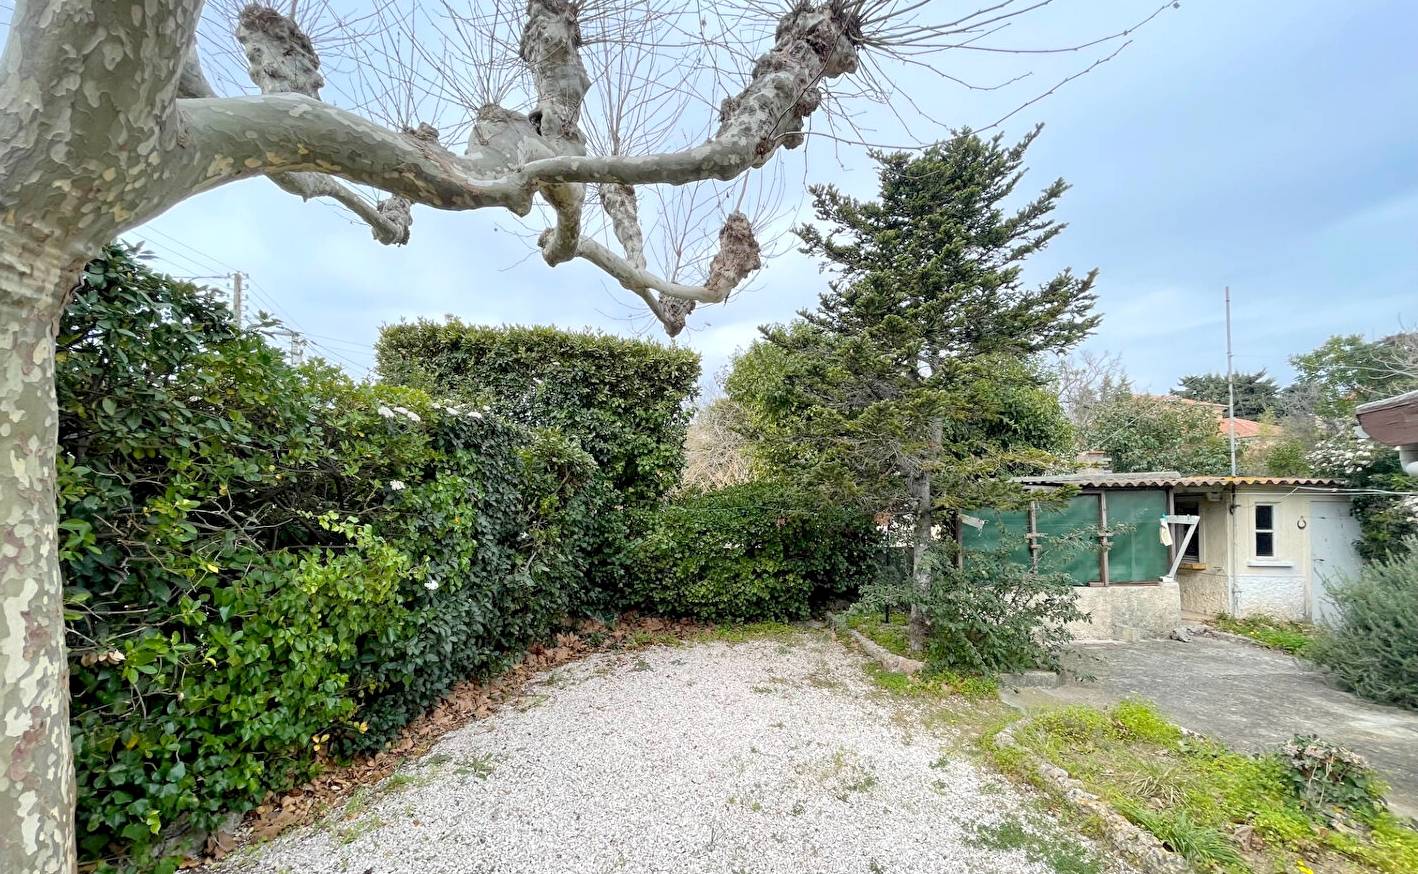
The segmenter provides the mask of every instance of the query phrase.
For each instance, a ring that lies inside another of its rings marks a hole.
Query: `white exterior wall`
[[[1236,552],[1235,569],[1235,613],[1239,616],[1262,614],[1293,620],[1310,619],[1309,576],[1310,562],[1308,528],[1310,495],[1302,492],[1249,490],[1243,487],[1237,490],[1235,517]],[[1268,503],[1274,507],[1274,557],[1264,557],[1255,555],[1255,506]]]
[[[1314,621],[1318,581],[1314,577],[1311,539],[1309,535],[1312,501],[1325,501],[1330,508],[1339,503],[1347,507],[1346,498],[1278,488],[1265,489],[1241,486],[1235,492],[1234,531],[1228,530],[1229,489],[1221,490],[1222,500],[1213,502],[1200,495],[1201,560],[1205,569],[1178,569],[1182,609],[1206,616],[1229,613],[1241,616],[1262,614],[1294,620]],[[1274,557],[1255,555],[1255,507],[1260,503],[1274,506]],[[1234,604],[1227,586],[1228,571],[1234,571]]]

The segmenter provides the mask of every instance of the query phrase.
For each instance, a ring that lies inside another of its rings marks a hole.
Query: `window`
[[[1255,544],[1254,555],[1259,558],[1272,558],[1275,554],[1275,505],[1259,504],[1254,507],[1254,532]]]
[[[1199,522],[1182,554],[1183,561],[1201,562],[1201,530]],[[1176,515],[1185,515],[1200,516],[1200,500],[1196,498],[1177,498],[1174,505]],[[1173,532],[1180,532],[1174,536],[1185,539],[1187,526],[1176,526]]]

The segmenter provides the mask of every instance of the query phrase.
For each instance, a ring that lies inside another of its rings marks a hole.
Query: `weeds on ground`
[[[488,753],[479,753],[460,761],[454,772],[462,777],[473,777],[479,779],[485,779],[493,773],[494,768],[492,755]]]
[[[1267,647],[1299,656],[1307,656],[1321,632],[1313,625],[1259,615],[1237,618],[1222,614],[1216,621],[1217,627],[1231,633],[1247,637]]]
[[[694,641],[714,641],[730,643],[740,643],[753,640],[774,639],[789,645],[802,629],[790,624],[772,621],[747,623],[726,623],[709,626],[687,638]]]
[[[920,698],[936,698],[954,694],[976,702],[992,700],[997,697],[999,683],[993,678],[946,671],[909,674],[887,670],[875,665],[869,665],[868,673],[876,685],[894,694]]]
[[[847,626],[873,641],[888,651],[897,655],[908,657],[914,657],[910,651],[908,633],[908,614],[901,612],[893,612],[888,620],[879,613],[864,613],[853,610],[848,612],[844,618]]]
[[[1068,772],[1133,822],[1152,833],[1200,870],[1217,872],[1278,871],[1382,872],[1388,874],[1418,871],[1418,833],[1407,827],[1382,806],[1382,786],[1369,771],[1346,757],[1343,768],[1327,767],[1323,763],[1348,755],[1312,738],[1298,738],[1279,753],[1258,756],[1242,755],[1214,741],[1187,736],[1144,702],[1126,700],[1107,712],[1079,705],[1039,714],[1015,728],[1015,740],[1035,754]],[[985,744],[1001,769],[1038,783],[1026,756],[1019,750]],[[1316,779],[1335,784],[1317,793]]]
[[[925,672],[916,678],[903,674],[897,675],[905,680],[877,676],[878,683],[896,691],[910,692],[912,679],[924,690],[930,694],[938,694],[942,691],[952,692],[974,701],[992,699],[998,694],[998,681],[990,676],[927,668]],[[892,612],[889,622],[878,613],[849,612],[845,617],[846,625],[894,654],[909,657],[920,657],[920,653],[911,653],[908,638],[908,615],[903,612]],[[895,672],[882,671],[882,675]]]
[[[1101,874],[1104,866],[1097,856],[1071,837],[1059,833],[1047,823],[1037,820],[1027,824],[1015,818],[1009,818],[996,825],[978,828],[971,841],[974,845],[993,849],[1022,851],[1030,861],[1042,863],[1057,874]]]

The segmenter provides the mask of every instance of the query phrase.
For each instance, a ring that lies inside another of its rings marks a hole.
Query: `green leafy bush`
[[[1341,616],[1336,627],[1313,644],[1307,655],[1329,669],[1339,684],[1361,696],[1379,702],[1418,710],[1418,537],[1410,537],[1393,556],[1367,563],[1358,576],[1331,587],[1331,595]]]
[[[1066,572],[1041,572],[1011,559],[1009,547],[971,552],[963,567],[957,566],[951,544],[940,543],[929,550],[925,558],[932,580],[929,593],[922,593],[900,569],[889,569],[865,589],[856,609],[873,613],[891,608],[907,612],[913,605],[923,613],[929,632],[924,655],[929,669],[991,675],[1039,668],[1059,670],[1061,654],[1073,638],[1066,625],[1087,618],[1078,608],[1073,580]]]
[[[580,606],[588,591],[580,570],[594,541],[596,463],[574,441],[553,431],[535,431],[466,405],[443,403],[412,387],[358,385],[323,363],[295,369],[254,330],[238,329],[226,308],[200,289],[153,274],[124,249],[112,248],[89,265],[59,328],[57,384],[60,408],[59,510],[71,657],[72,724],[79,789],[79,851],[88,860],[128,853],[141,868],[173,830],[206,828],[307,776],[324,756],[377,747],[460,680],[490,670]]]
[[[1277,754],[1295,794],[1311,811],[1330,816],[1336,809],[1359,813],[1369,819],[1383,808],[1385,787],[1363,757],[1351,751],[1313,735],[1297,735],[1285,744]]]
[[[553,429],[578,442],[599,467],[589,489],[598,493],[606,507],[617,510],[594,515],[593,549],[586,572],[605,603],[612,603],[631,585],[637,569],[630,549],[650,514],[678,482],[684,463],[684,441],[699,373],[699,356],[690,350],[606,335],[533,327],[480,327],[452,319],[442,322],[421,321],[384,327],[376,347],[379,373],[389,382],[421,388],[438,395],[489,408],[494,413],[526,427]]]
[[[769,482],[753,482],[716,491],[683,494],[655,515],[649,532],[640,542],[637,554],[643,565],[642,581],[633,593],[634,600],[657,612],[716,621],[790,620],[806,618],[817,600],[856,589],[870,577],[879,552],[878,535],[870,517],[857,511],[827,505],[815,498]]]

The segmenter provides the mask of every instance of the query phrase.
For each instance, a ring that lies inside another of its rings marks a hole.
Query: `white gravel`
[[[1020,849],[999,849],[977,831],[1009,819],[1056,831],[1004,781],[972,764],[940,731],[926,730],[909,706],[879,694],[866,676],[859,656],[821,633],[806,632],[782,640],[712,643],[600,655],[562,667],[531,686],[521,704],[447,735],[426,757],[326,822],[238,852],[217,867],[224,872],[354,872],[358,874],[505,872],[775,872],[1049,872],[1054,869]]]

